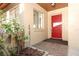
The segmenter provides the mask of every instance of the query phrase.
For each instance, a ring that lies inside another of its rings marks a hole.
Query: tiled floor
[[[48,52],[50,54],[48,55],[57,56],[67,56],[68,49],[68,45],[66,44],[61,44],[59,41],[59,43],[54,41],[54,40],[49,39],[44,41],[43,41],[33,46],[39,48]]]

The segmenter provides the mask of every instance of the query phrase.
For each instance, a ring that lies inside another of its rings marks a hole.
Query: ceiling
[[[9,3],[0,3],[0,9],[3,9],[9,5]]]
[[[51,4],[53,3],[38,3],[38,5],[39,5],[47,11],[55,10],[56,9],[63,8],[68,6],[68,3],[54,3],[54,5]]]
[[[54,7],[52,4],[53,3],[36,3],[39,5],[47,11],[55,10],[56,9],[63,8],[68,6],[68,3],[55,3]],[[3,9],[7,7],[10,3],[0,3],[0,9]]]

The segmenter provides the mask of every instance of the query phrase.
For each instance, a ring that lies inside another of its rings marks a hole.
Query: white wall
[[[37,43],[46,39],[47,39],[47,29],[48,31],[47,24],[47,11],[46,11],[37,4],[34,4],[30,3],[32,4],[27,3],[25,4],[24,5],[25,9],[24,10],[24,16],[22,22],[22,23],[24,26],[27,34],[28,32],[28,25],[30,25],[31,31],[31,45],[33,45]],[[44,29],[39,30],[35,31],[35,29],[33,27],[33,9],[35,9],[44,13]]]
[[[51,16],[55,15],[62,14],[62,36],[63,40],[68,41],[68,7],[63,8],[52,11],[49,11],[48,14],[48,38],[51,38]]]
[[[69,43],[69,55],[76,55],[77,56],[78,55],[79,57],[79,6],[78,8],[79,4],[69,4],[69,16],[68,25],[69,33],[68,31],[69,39],[68,37],[69,41],[68,39]]]

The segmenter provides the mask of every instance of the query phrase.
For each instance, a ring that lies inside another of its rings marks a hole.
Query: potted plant
[[[16,22],[17,18],[14,19],[8,19],[12,21],[9,21],[7,24],[6,19],[3,20],[3,19],[5,17],[3,14],[4,13],[4,10],[0,10],[0,28],[4,30],[5,34],[7,34],[6,36],[7,36],[7,38],[6,41],[8,41],[8,43],[12,43],[11,40],[15,40],[17,46],[17,53],[19,53],[20,50],[22,50],[24,46],[24,41],[25,39],[28,39],[28,36],[27,35],[25,35],[24,29],[22,28],[22,26],[20,26],[20,24]],[[11,53],[14,55],[14,53],[12,53],[16,51],[16,49],[14,48],[9,49]],[[2,22],[5,21],[5,23]],[[13,50],[11,51],[11,50]],[[12,52],[12,51],[14,51]],[[1,38],[2,38],[2,37]]]
[[[25,35],[24,29],[23,29],[21,25],[20,27],[20,24],[16,22],[16,18],[14,19],[8,23],[2,24],[2,27],[9,36],[8,37],[8,38],[10,42],[9,43],[11,42],[12,38],[10,37],[14,37],[16,42],[17,48],[17,52],[19,55],[19,51],[21,51],[24,47],[24,40],[29,38],[27,37],[29,36]]]

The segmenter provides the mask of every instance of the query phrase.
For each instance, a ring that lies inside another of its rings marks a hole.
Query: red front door
[[[58,15],[56,15],[52,16],[52,36],[51,34],[52,38],[57,38],[55,39],[62,38],[62,15],[60,14]]]

